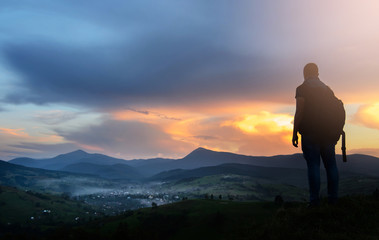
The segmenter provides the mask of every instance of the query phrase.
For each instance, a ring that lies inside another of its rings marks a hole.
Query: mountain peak
[[[68,158],[66,157],[72,158],[76,158],[76,159],[85,157],[89,155],[90,154],[82,150],[78,149],[78,150],[64,154],[61,154],[55,157],[56,158]]]
[[[191,152],[193,153],[198,152],[211,151],[213,151],[202,147],[198,147],[198,148]]]
[[[207,150],[210,151],[208,149],[201,147],[199,147],[194,150],[192,151],[195,152]]]
[[[88,153],[80,149],[77,150],[69,153],[68,154],[72,153],[73,154],[88,154]]]
[[[211,150],[201,147],[198,148],[189,153],[185,158],[197,156],[204,156],[204,154],[207,155],[211,153],[215,153],[216,152]]]

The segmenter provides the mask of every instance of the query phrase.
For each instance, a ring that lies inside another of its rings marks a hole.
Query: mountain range
[[[169,184],[164,186],[176,190],[182,188],[181,183],[186,183],[186,187],[190,189],[196,188],[198,182],[207,182],[210,176],[240,176],[249,180],[247,184],[258,184],[263,182],[278,186],[293,186],[303,189],[307,188],[307,173],[306,164],[301,154],[272,156],[268,157],[247,156],[225,152],[217,152],[202,148],[198,148],[186,156],[180,159],[166,159],[160,158],[140,160],[125,160],[100,154],[92,154],[79,150],[47,159],[16,158],[8,162],[0,161],[0,184],[39,191],[58,193],[68,193],[75,196],[118,189],[135,184],[141,186],[145,183]],[[346,193],[351,193],[353,187],[357,193],[362,190],[369,191],[376,188],[379,181],[379,159],[371,156],[354,154],[356,155],[348,155],[348,163],[343,163],[340,155],[337,160],[340,172],[341,186]],[[219,183],[212,180],[211,186],[218,188]],[[322,171],[322,181],[326,181],[325,172]],[[236,188],[239,183],[235,182],[229,188]]]
[[[166,171],[178,169],[188,170],[205,167],[217,166],[223,164],[242,164],[263,167],[279,168],[302,169],[306,169],[306,163],[301,154],[270,156],[272,157],[258,156],[249,156],[225,152],[219,152],[210,150],[203,148],[198,148],[186,156],[180,159],[169,159],[159,158],[136,160],[126,160],[112,157],[101,154],[91,154],[81,150],[59,155],[55,157],[43,159],[21,158],[16,158],[8,162],[29,167],[68,172],[90,174],[110,179],[139,179],[152,177],[154,175]],[[371,156],[358,154],[348,155],[348,163],[343,163],[340,155],[337,156],[337,161],[340,171],[367,175],[379,177],[379,158]]]
[[[82,191],[90,192],[95,189],[101,188],[105,189],[114,187],[112,182],[105,179],[100,179],[94,175],[90,175],[48,170],[44,169],[27,167],[3,161],[0,161],[0,185],[16,187],[22,189],[54,193],[69,193],[73,195]]]

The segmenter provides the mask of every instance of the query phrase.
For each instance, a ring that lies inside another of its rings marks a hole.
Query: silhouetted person
[[[310,196],[310,206],[318,206],[320,202],[319,191],[320,193],[320,157],[321,157],[327,173],[328,191],[328,199],[331,204],[336,203],[338,196],[338,185],[339,177],[335,155],[335,146],[338,140],[328,137],[328,133],[323,130],[319,123],[320,116],[320,109],[325,107],[328,104],[323,101],[326,95],[325,93],[330,94],[334,97],[333,91],[318,78],[319,74],[317,65],[313,63],[309,63],[304,68],[304,81],[296,90],[296,111],[294,119],[294,125],[292,143],[295,147],[298,147],[298,131],[301,135],[301,142],[303,155],[307,163],[308,171],[308,176]]]

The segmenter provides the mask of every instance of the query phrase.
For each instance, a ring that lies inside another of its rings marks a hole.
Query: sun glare
[[[379,123],[379,103],[375,103],[375,104],[370,105],[366,107],[363,111],[363,113],[366,117],[366,118],[370,119],[371,122]]]
[[[252,115],[247,115],[242,118],[242,120],[238,120],[234,122],[234,125],[243,131],[249,133],[273,133],[286,132],[291,131],[292,127],[292,121],[293,117],[289,115],[283,114],[278,114],[270,113],[266,111],[263,111],[258,114]]]

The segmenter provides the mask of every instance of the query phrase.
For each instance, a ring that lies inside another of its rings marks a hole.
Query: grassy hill
[[[20,190],[12,187],[4,186],[0,186],[0,226],[14,226],[31,227],[36,226],[41,227],[54,227],[60,224],[75,224],[81,221],[94,217],[94,210],[87,205],[74,201],[63,195],[59,196],[55,195],[43,194],[35,192]]]
[[[232,167],[224,169],[223,166],[235,165],[237,164],[227,164],[219,166],[202,168],[191,170],[178,170],[168,171],[156,176],[161,177],[164,182],[155,187],[155,191],[179,195],[185,194],[191,198],[203,198],[205,194],[212,195],[217,198],[221,195],[225,198],[229,196],[242,200],[271,201],[275,196],[280,195],[287,201],[302,201],[308,198],[308,183],[305,171],[298,169],[286,169],[282,172],[280,168],[275,172],[269,168],[265,174],[265,168],[258,168],[259,174],[254,174],[255,167],[248,165],[237,165],[245,168],[246,173],[233,170],[239,170]],[[379,187],[379,178],[367,176],[344,173],[340,173],[340,188],[339,192],[341,196],[352,194],[370,194],[375,187]],[[322,176],[321,192],[322,196],[327,196],[327,186],[325,172]]]
[[[80,193],[91,193],[113,188],[118,184],[106,179],[102,179],[92,175],[80,174],[47,170],[44,169],[32,168],[9,163],[4,161],[0,161],[0,184],[8,186],[16,187],[20,189],[29,190],[52,193],[69,193],[72,195],[76,195]]]
[[[370,239],[376,239],[379,235],[379,201],[377,197],[360,195],[341,198],[338,205],[331,206],[323,202],[319,208],[307,208],[305,203],[285,203],[281,205],[273,202],[242,202],[211,200],[188,200],[173,204],[131,211],[119,216],[99,219],[80,226],[62,227],[44,234],[42,239],[147,239],[152,240],[157,239],[179,239],[183,240],[204,239],[213,239],[217,240],[230,239],[263,239],[268,240],[287,239],[332,240],[339,239],[343,240]]]
[[[307,175],[305,170],[301,169],[280,168],[270,167],[266,167],[256,166],[244,164],[231,164],[229,163],[216,166],[212,166],[199,168],[188,170],[184,170],[180,169],[163,172],[152,177],[151,180],[174,180],[197,177],[201,177],[222,174],[229,174],[253,177],[263,179],[271,180],[289,184],[299,185],[303,186],[301,179],[305,179]]]
[[[0,239],[11,239],[146,239],[152,240],[157,239],[215,239],[219,240],[228,239],[263,239],[267,240],[286,239],[328,240],[335,239],[376,239],[379,234],[379,192],[371,195],[359,195],[342,197],[337,205],[328,205],[324,200],[319,208],[307,208],[306,203],[298,202],[276,202],[272,201],[258,202],[245,202],[226,200],[187,200],[172,204],[158,206],[130,211],[118,216],[97,218],[88,222],[93,212],[82,204],[55,196],[22,191],[2,186],[0,190]],[[50,210],[49,214],[43,211]]]
[[[174,194],[186,193],[191,198],[202,198],[206,195],[213,195],[215,199],[220,196],[225,199],[232,198],[242,200],[269,201],[273,199],[278,195],[282,195],[287,200],[299,200],[307,198],[308,191],[304,188],[300,188],[292,185],[284,184],[262,178],[258,178],[254,177],[231,174],[217,174],[219,175],[214,175],[195,178],[188,178],[175,181],[170,181],[160,185],[158,191]]]

